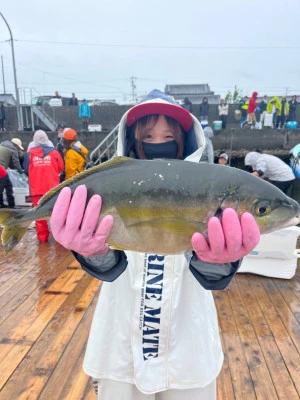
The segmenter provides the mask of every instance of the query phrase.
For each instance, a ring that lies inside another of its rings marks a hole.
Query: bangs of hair
[[[149,129],[152,129],[158,120],[161,115],[159,114],[152,114],[141,118],[134,123],[127,132],[126,136],[128,140],[136,138],[137,142],[136,145],[138,154],[140,159],[146,159],[143,149],[142,142],[146,137],[148,133]],[[174,140],[177,142],[178,148],[177,159],[182,159],[184,151],[184,132],[181,126],[177,121],[170,117],[164,116],[168,124],[171,129],[174,136]]]

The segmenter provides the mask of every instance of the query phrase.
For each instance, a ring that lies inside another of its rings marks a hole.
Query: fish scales
[[[81,183],[86,185],[89,199],[95,194],[101,194],[103,203],[100,217],[110,214],[114,216],[114,225],[107,242],[113,248],[161,254],[176,254],[185,253],[191,250],[191,237],[194,232],[205,232],[208,220],[212,215],[221,215],[224,208],[233,207],[239,215],[248,210],[254,216],[262,233],[267,233],[280,228],[296,224],[299,213],[299,205],[271,184],[248,173],[235,168],[177,160],[136,160],[123,157],[119,157],[79,174],[54,188],[43,197],[38,206],[30,210],[0,210],[0,221],[6,228],[2,234],[2,240],[6,250],[13,248],[32,221],[38,219],[49,219],[60,190],[67,185],[73,192]]]

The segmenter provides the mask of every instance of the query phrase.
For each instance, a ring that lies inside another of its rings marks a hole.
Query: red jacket
[[[64,162],[58,151],[51,147],[43,146],[38,146],[40,147],[31,148],[27,154],[24,163],[24,170],[28,173],[30,193],[32,196],[43,195],[55,186],[60,184],[59,175],[64,169]]]
[[[1,164],[0,166],[0,179],[7,175],[7,171],[6,170]]]
[[[258,93],[259,92],[253,92],[251,99],[250,99],[247,112],[248,114],[251,113],[255,112],[255,110],[257,107],[256,101]]]

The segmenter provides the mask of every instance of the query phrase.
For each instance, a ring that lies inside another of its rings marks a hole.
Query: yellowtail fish
[[[57,186],[43,196],[38,206],[29,210],[0,209],[0,222],[4,227],[2,234],[2,241],[5,251],[11,250],[21,239],[32,220],[49,219],[55,203],[62,188],[68,186],[74,192],[77,186],[85,184],[88,191],[88,200],[95,194],[101,195],[103,200],[101,217],[110,214],[114,216],[114,224],[107,242],[113,248],[160,254],[182,254],[191,250],[191,238],[194,232],[206,232],[208,220],[213,215],[220,216],[225,208],[232,207],[240,215],[247,211],[253,215],[262,234],[297,224],[300,210],[299,204],[273,185],[244,171],[230,167],[177,160],[137,160],[124,157],[118,157],[81,173]]]

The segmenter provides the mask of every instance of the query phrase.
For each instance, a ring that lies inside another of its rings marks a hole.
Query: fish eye
[[[271,210],[271,208],[268,202],[264,201],[257,203],[255,207],[255,214],[259,216],[262,216],[269,213]]]

